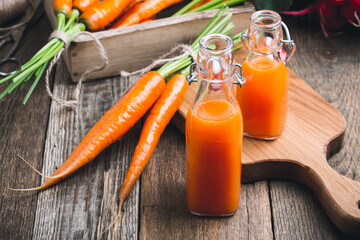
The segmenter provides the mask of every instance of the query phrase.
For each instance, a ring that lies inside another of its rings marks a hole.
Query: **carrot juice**
[[[209,99],[197,103],[193,109],[190,108],[186,121],[186,144],[187,150],[186,183],[186,196],[189,210],[194,214],[205,216],[225,216],[232,215],[238,209],[240,192],[241,174],[241,153],[243,129],[241,113],[238,104],[234,105],[223,99]]]
[[[264,139],[274,139],[279,136],[285,124],[287,112],[288,92],[288,72],[286,67],[282,61],[278,61],[267,56],[259,56],[250,60],[246,60],[243,65],[243,74],[247,82],[241,89],[237,88],[237,97],[243,116],[244,130],[244,134],[248,136]]]

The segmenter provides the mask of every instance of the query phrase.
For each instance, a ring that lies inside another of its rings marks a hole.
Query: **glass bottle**
[[[277,139],[284,127],[287,113],[288,97],[288,71],[285,65],[289,60],[295,51],[295,45],[292,40],[283,40],[282,25],[284,28],[288,39],[290,39],[289,31],[286,26],[281,20],[280,15],[273,11],[267,10],[262,10],[252,14],[249,30],[243,36],[244,43],[248,49],[249,53],[243,65],[243,73],[248,83],[240,90],[238,87],[236,95],[243,115],[244,127],[244,135],[267,140]]]
[[[238,208],[239,203],[241,176],[241,154],[243,129],[241,112],[235,96],[234,83],[241,85],[245,82],[241,75],[241,65],[235,64],[235,59],[233,55],[233,43],[230,37],[220,34],[210,34],[200,39],[200,48],[196,64],[192,64],[188,80],[190,84],[196,77],[199,82],[198,89],[186,119],[186,150],[187,154],[186,167],[186,197],[189,210],[195,215],[208,216],[228,216],[234,214]],[[239,67],[240,71],[234,71],[235,67]]]

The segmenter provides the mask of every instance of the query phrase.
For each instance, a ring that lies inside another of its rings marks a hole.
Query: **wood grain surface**
[[[76,112],[61,108],[48,100],[42,80],[26,106],[22,106],[21,101],[27,91],[19,91],[0,101],[1,116],[0,121],[0,239],[97,239],[101,230],[111,222],[117,211],[117,198],[124,173],[127,168],[140,132],[142,120],[120,141],[116,143],[70,178],[53,188],[39,193],[15,193],[6,191],[6,187],[28,187],[40,184],[40,179],[15,156],[20,154],[47,174],[59,166],[85,133],[137,78],[125,79],[115,77],[89,83],[83,85],[81,104]],[[103,239],[277,239],[352,239],[347,235],[341,232],[330,220],[312,191],[304,185],[292,181],[276,180],[261,181],[242,185],[241,200],[238,212],[233,217],[216,219],[194,217],[187,212],[184,193],[185,142],[184,135],[171,123],[165,131],[153,156],[143,175],[124,206],[124,217]],[[288,66],[345,116],[347,127],[343,148],[328,160],[332,168],[351,179],[360,181],[360,124],[359,120],[360,108],[360,57],[358,53],[360,49],[359,33],[355,31],[350,34],[325,38],[315,20],[299,19],[287,18],[286,21],[299,48]],[[17,56],[26,61],[47,39],[51,28],[44,16],[35,27],[27,32]],[[57,64],[54,82],[55,94],[69,99],[75,86],[71,84],[64,63]],[[0,85],[0,91],[6,87]]]
[[[0,122],[0,239],[30,239],[32,235],[37,201],[37,194],[25,194],[6,190],[9,187],[31,185],[36,185],[40,183],[40,178],[34,174],[32,174],[29,170],[17,156],[19,154],[33,163],[35,167],[40,168],[42,163],[42,158],[46,136],[46,131],[48,122],[50,101],[45,94],[45,86],[40,83],[33,93],[31,100],[25,107],[21,103],[29,87],[25,88],[24,91],[16,90],[4,100],[0,100],[0,107],[1,111]],[[50,27],[46,20],[46,16],[43,16],[34,26],[32,29],[27,29],[24,33],[24,37],[21,42],[15,57],[22,60],[31,58],[36,53],[36,49],[40,49],[47,41],[47,36],[50,31]],[[1,93],[5,88],[3,84],[0,88]],[[5,66],[3,70],[7,70]]]

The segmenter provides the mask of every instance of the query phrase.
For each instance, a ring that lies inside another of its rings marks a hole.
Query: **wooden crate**
[[[121,70],[132,71],[142,68],[150,64],[152,61],[171,49],[177,43],[190,43],[190,40],[196,38],[212,17],[216,14],[217,10],[196,13],[181,16],[164,18],[149,22],[128,27],[98,32],[94,33],[106,49],[109,59],[109,65],[106,69],[97,72],[90,75],[87,80],[112,76],[119,74]],[[94,66],[98,66],[103,63],[97,48],[90,37],[86,36],[80,36],[73,41],[69,48],[63,55],[65,61],[73,81],[77,82],[83,73]],[[232,8],[228,10],[234,15],[231,20],[235,25],[234,34],[248,28],[250,17],[255,8],[250,4],[245,5]],[[55,28],[56,20],[55,16],[52,11],[52,1],[44,1],[45,8],[53,28]]]

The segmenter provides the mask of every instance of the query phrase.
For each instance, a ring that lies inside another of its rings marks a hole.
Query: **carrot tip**
[[[15,191],[35,191],[43,189],[42,188],[40,185],[39,187],[24,189],[17,189],[9,187],[8,186],[8,190]]]
[[[38,170],[32,165],[27,161],[20,155],[18,154],[17,156],[22,160],[34,171],[42,177],[44,178],[55,179],[61,177],[61,175],[51,176],[47,176],[42,173]]]
[[[100,237],[106,232],[110,230],[117,221],[120,217],[121,219],[121,214],[122,210],[123,200],[121,200],[119,204],[119,207],[118,212],[115,218],[111,223],[105,230],[101,232]]]

